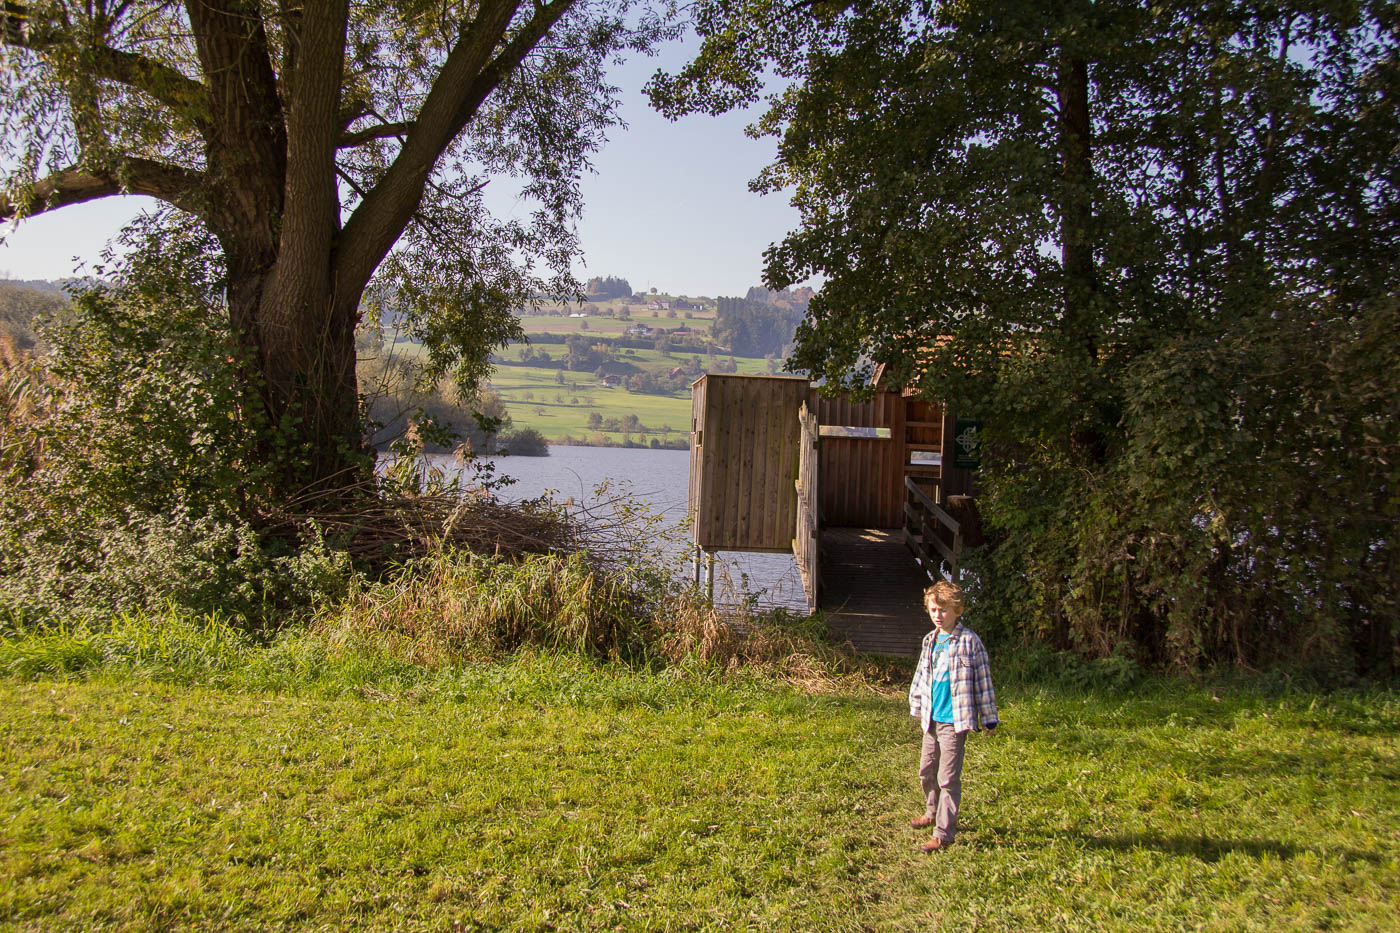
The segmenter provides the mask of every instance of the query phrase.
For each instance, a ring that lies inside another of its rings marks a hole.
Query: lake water
[[[671,525],[684,521],[688,506],[690,451],[564,446],[551,446],[548,457],[490,457],[498,473],[514,478],[518,482],[497,492],[502,499],[516,501],[548,494],[557,501],[596,506],[595,490],[606,481],[611,482],[610,495],[622,490],[644,503],[650,511],[661,514]],[[719,554],[716,569],[716,596],[721,602],[749,598],[761,605],[806,610],[799,571],[791,555],[728,553]],[[444,455],[429,458],[446,469],[456,468],[452,457]]]

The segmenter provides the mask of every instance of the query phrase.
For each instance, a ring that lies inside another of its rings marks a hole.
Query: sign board
[[[955,418],[953,448],[953,467],[974,470],[980,468],[980,457],[982,434],[982,421],[973,419]]]

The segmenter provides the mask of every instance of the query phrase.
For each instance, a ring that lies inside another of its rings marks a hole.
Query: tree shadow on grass
[[[1090,848],[1121,850],[1152,849],[1171,855],[1193,857],[1204,862],[1213,863],[1232,853],[1239,853],[1255,859],[1268,856],[1283,860],[1291,859],[1310,851],[1320,854],[1378,863],[1382,861],[1381,853],[1351,849],[1311,847],[1297,846],[1273,840],[1213,838],[1205,835],[1190,835],[1168,836],[1150,833],[1129,833],[1103,836],[1084,833],[1072,834]]]
[[[1014,847],[1026,846],[1039,847],[1058,841],[1076,843],[1086,848],[1125,851],[1148,849],[1175,856],[1191,857],[1206,863],[1214,863],[1234,852],[1257,860],[1266,856],[1282,860],[1290,860],[1307,852],[1327,857],[1344,858],[1378,864],[1386,859],[1381,853],[1349,848],[1314,846],[1300,846],[1273,840],[1254,838],[1216,838],[1204,835],[1165,835],[1153,833],[1126,833],[1103,835],[1080,832],[1063,832],[1029,833],[1005,827],[985,826],[981,831],[992,843]]]

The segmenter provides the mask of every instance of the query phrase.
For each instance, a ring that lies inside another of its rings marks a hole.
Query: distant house
[[[615,387],[621,385],[622,379],[620,376],[613,374],[608,374],[601,377],[601,384],[610,387]]]
[[[685,374],[685,371],[682,367],[678,366],[669,370],[667,374],[668,378],[674,378]]]
[[[677,299],[670,303],[672,309],[679,310],[702,310],[701,304],[684,299]]]
[[[630,336],[636,336],[643,337],[653,335],[653,328],[643,324],[638,323],[629,328],[625,331],[625,335]]]
[[[672,307],[672,302],[669,300],[655,300],[650,303],[649,308],[651,310],[670,310]]]
[[[670,334],[675,337],[688,337],[692,335],[692,331],[689,327],[681,326],[670,331]]]

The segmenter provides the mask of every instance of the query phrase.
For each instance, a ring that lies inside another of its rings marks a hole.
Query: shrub
[[[124,234],[131,251],[108,283],[89,284],[43,331],[53,350],[30,369],[8,367],[0,396],[5,399],[0,439],[0,612],[35,622],[80,614],[116,614],[174,606],[193,614],[221,610],[251,627],[269,627],[288,613],[311,612],[319,600],[342,594],[350,562],[327,546],[311,528],[301,540],[267,538],[256,531],[253,519],[264,505],[264,479],[275,466],[275,454],[259,447],[253,413],[261,409],[238,394],[240,351],[220,303],[220,280],[209,237],[196,228],[151,219]]]

